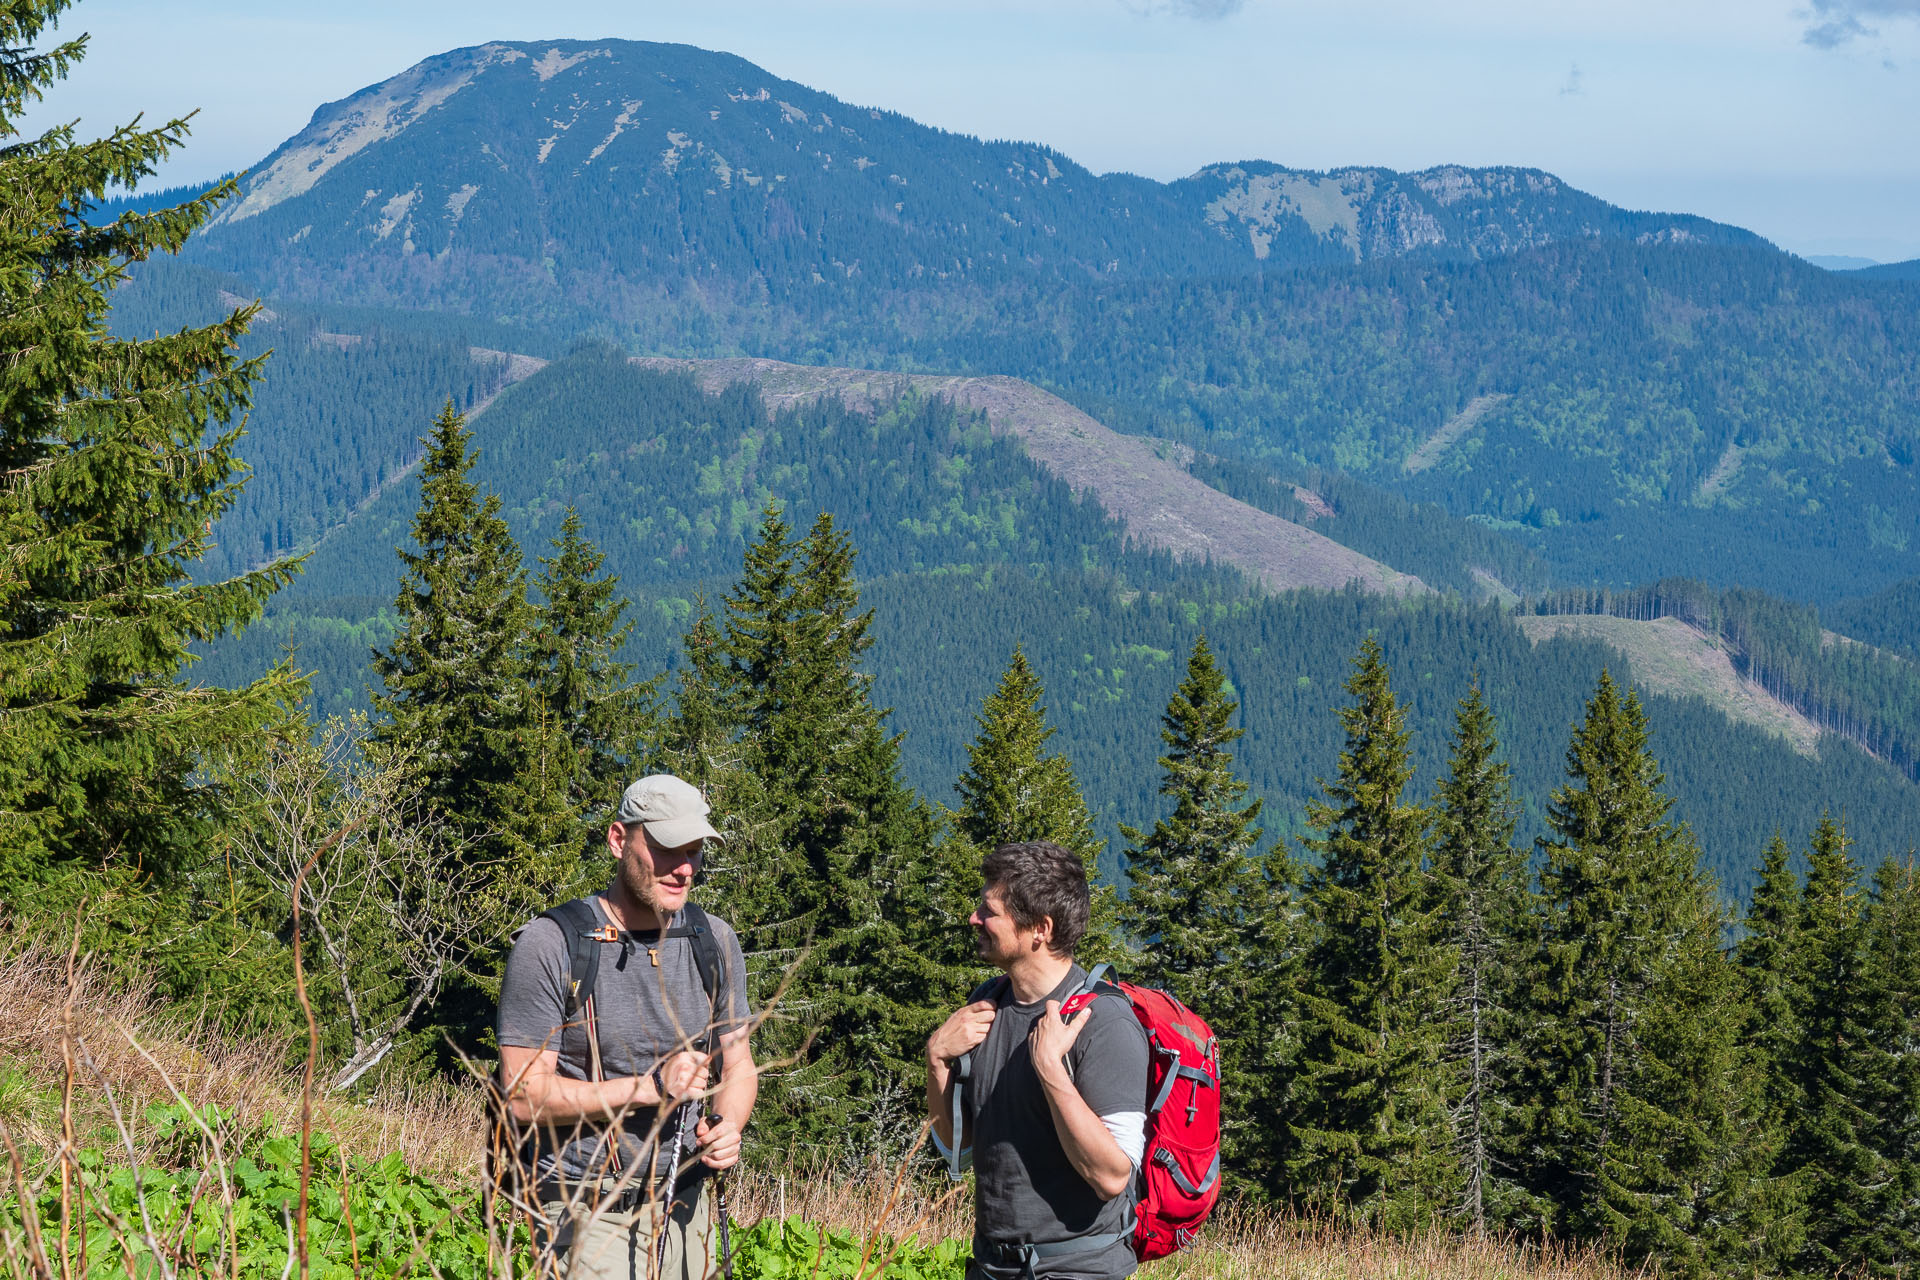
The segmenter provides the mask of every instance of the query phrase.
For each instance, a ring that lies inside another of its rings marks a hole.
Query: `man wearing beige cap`
[[[517,1137],[520,1175],[509,1188],[533,1219],[541,1263],[574,1280],[700,1280],[718,1273],[724,1229],[709,1204],[708,1179],[739,1159],[741,1133],[757,1097],[757,1073],[747,1044],[750,1019],[743,954],[734,929],[687,900],[707,840],[722,841],[699,790],[672,775],[651,775],[629,785],[606,836],[618,869],[605,891],[558,907],[528,924],[517,937],[502,983],[498,1024],[502,1089]]]

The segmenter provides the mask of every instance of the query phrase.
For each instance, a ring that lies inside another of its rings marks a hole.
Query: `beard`
[[[662,909],[653,875],[651,860],[643,844],[637,848],[631,843],[618,864],[619,881],[633,899],[661,917],[664,926],[667,913]]]

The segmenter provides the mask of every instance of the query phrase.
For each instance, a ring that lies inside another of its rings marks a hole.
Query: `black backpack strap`
[[[969,1051],[956,1060],[954,1077],[951,1083],[951,1145],[949,1151],[949,1178],[958,1182],[962,1176],[960,1160],[963,1143],[964,1111],[964,1096],[971,1077],[973,1052]],[[965,1003],[971,1004],[988,997],[990,993],[997,1002],[1001,987],[1010,981],[1004,974],[983,982],[972,992]]]
[[[569,955],[570,973],[565,1008],[566,1017],[570,1021],[579,1015],[594,992],[600,960],[601,942],[618,940],[618,931],[609,923],[604,922],[591,898],[578,898],[544,912],[540,918],[551,919],[561,928]]]

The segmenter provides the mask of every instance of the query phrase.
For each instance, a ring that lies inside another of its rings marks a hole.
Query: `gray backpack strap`
[[[951,1130],[952,1140],[949,1152],[949,1178],[954,1181],[962,1179],[961,1152],[963,1144],[964,1110],[964,1094],[971,1077],[973,1052],[969,1051],[956,1059],[956,1073],[951,1085]],[[997,992],[1007,980],[1003,975],[987,981],[975,989],[966,1002],[970,1004],[985,998],[992,992],[997,1001]]]

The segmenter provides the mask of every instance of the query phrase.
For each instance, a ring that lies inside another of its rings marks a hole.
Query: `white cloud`
[[[1245,0],[1123,0],[1127,7],[1144,16],[1156,16],[1163,15],[1188,18],[1200,21],[1219,21],[1238,13],[1244,6]]]
[[[1844,45],[1858,38],[1879,35],[1878,27],[1868,25],[1868,21],[1899,20],[1920,20],[1920,0],[1812,0],[1811,12],[1805,15],[1813,20],[1803,35],[1804,42],[1817,48],[1830,49]]]

